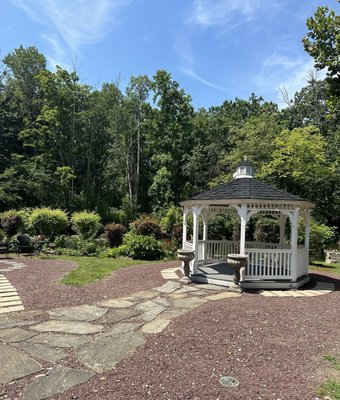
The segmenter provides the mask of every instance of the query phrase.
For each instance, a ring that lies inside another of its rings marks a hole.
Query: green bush
[[[163,232],[169,235],[171,235],[175,226],[183,224],[182,223],[183,218],[182,215],[182,209],[173,205],[167,210],[167,211],[165,215],[161,220],[160,222],[160,226]]]
[[[6,236],[4,231],[0,229],[0,241],[3,241],[5,239],[5,235]]]
[[[72,255],[83,256],[94,255],[97,251],[97,244],[95,241],[85,240],[81,237],[77,235],[69,236],[65,235],[61,235],[54,240],[54,244],[56,248],[55,251],[58,254]]]
[[[160,225],[154,220],[149,216],[145,215],[143,215],[137,220],[130,224],[131,228],[131,232],[132,232],[136,235],[148,236],[153,235],[156,239],[160,239],[162,236]]]
[[[100,217],[97,213],[93,212],[84,211],[82,212],[74,212],[71,218],[71,223],[72,229],[84,239],[94,238],[98,232],[101,227],[101,221]]]
[[[21,216],[14,210],[10,210],[5,212],[1,215],[1,224],[5,233],[8,239],[9,238],[10,238],[19,232],[20,228],[23,226],[23,222]]]
[[[59,234],[63,232],[67,229],[68,223],[68,218],[66,213],[59,209],[42,208],[38,209],[34,209],[31,214],[29,218],[30,224],[35,231],[40,234],[50,237],[54,237]]]
[[[112,258],[116,258],[123,257],[128,255],[128,249],[126,245],[121,245],[121,246],[108,249],[106,252],[102,253],[101,257],[102,256]]]
[[[317,258],[324,258],[324,251],[335,243],[336,237],[335,227],[330,227],[324,224],[319,224],[313,219],[311,219],[310,224],[310,245],[311,255]]]
[[[171,236],[171,238],[176,248],[180,248],[182,247],[183,231],[183,226],[181,225],[175,225],[174,227],[173,225],[173,230]]]
[[[126,230],[124,226],[120,224],[109,224],[105,226],[104,231],[105,237],[108,241],[110,247],[116,247],[122,244],[124,234],[126,233]]]
[[[254,239],[259,242],[278,243],[280,238],[280,228],[277,220],[272,218],[262,217],[256,220],[255,226]]]
[[[147,260],[157,260],[161,258],[163,254],[162,243],[153,236],[137,235],[131,232],[125,235],[123,241],[127,248],[127,255],[134,259]]]

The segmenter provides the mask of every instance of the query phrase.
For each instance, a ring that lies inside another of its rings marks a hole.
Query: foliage
[[[161,230],[161,229],[158,223],[149,216],[147,215],[142,215],[139,219],[131,223],[131,232],[132,232],[137,235],[141,235],[148,236],[153,235],[156,239],[160,239],[162,235]]]
[[[255,224],[255,228],[254,237],[255,241],[264,242],[274,243],[278,243],[279,241],[279,231],[280,233],[279,225],[276,219],[265,217],[261,217],[263,218],[258,218]]]
[[[30,225],[40,234],[50,237],[54,237],[59,234],[65,231],[68,225],[68,218],[66,213],[60,209],[40,208],[32,211],[29,218]]]
[[[108,250],[101,254],[102,257],[115,258],[124,257],[128,255],[128,247],[125,245],[121,245],[121,246],[108,249]]]
[[[107,240],[108,240],[110,248],[111,247],[116,247],[122,244],[124,234],[126,233],[126,230],[124,226],[120,224],[107,224],[104,229],[104,233]]]
[[[73,213],[71,219],[71,223],[72,229],[84,239],[94,238],[98,232],[101,227],[101,222],[100,224],[101,218],[97,213],[93,212],[84,211],[82,212],[77,212]]]
[[[154,236],[148,236],[135,234],[131,232],[132,233],[127,233],[124,237],[123,243],[127,246],[127,255],[134,259],[147,260],[157,260],[161,258],[163,254],[162,246],[161,242],[157,240]]]
[[[113,271],[129,266],[147,263],[139,260],[133,260],[105,258],[74,257],[70,256],[61,256],[60,258],[74,262],[78,265],[78,266],[62,279],[59,283],[78,286],[82,285],[86,285],[104,278],[110,276]]]
[[[77,256],[86,256],[96,254],[97,250],[97,243],[92,240],[85,240],[81,237],[77,235],[69,236],[65,235],[61,235],[54,240],[54,244],[56,248],[55,251],[56,254],[61,254]]]
[[[182,222],[182,209],[179,207],[174,206],[176,205],[171,205],[169,209],[168,209],[165,214],[162,218],[161,217],[160,226],[163,232],[169,235],[173,234],[174,227],[181,224]]]
[[[340,361],[339,357],[334,356],[329,354],[328,354],[323,357],[330,363],[332,368],[338,370],[340,370]]]
[[[6,212],[4,212],[1,216],[1,224],[5,233],[7,237],[7,238],[11,238],[13,236],[17,233],[18,233],[23,224],[23,222],[20,215],[17,214],[15,210],[10,210]]]
[[[310,244],[311,254],[318,257],[324,258],[324,251],[335,242],[336,238],[336,233],[334,227],[329,227],[324,224],[319,224],[313,219],[311,219],[310,228]]]
[[[231,240],[237,233],[236,231],[239,224],[236,217],[231,214],[217,214],[209,219],[208,224],[208,240],[221,240],[226,239]]]
[[[334,400],[339,400],[340,398],[340,382],[334,379],[327,379],[320,387],[317,391],[317,395],[320,396]]]
[[[1,229],[0,230],[0,241],[3,241],[4,240],[6,235],[5,236],[5,232]]]
[[[182,223],[181,225],[174,225],[173,228],[171,236],[171,238],[177,248],[182,248],[183,229]]]

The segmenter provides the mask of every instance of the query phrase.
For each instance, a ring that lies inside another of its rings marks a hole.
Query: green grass
[[[320,396],[325,397],[329,397],[333,400],[340,400],[340,382],[333,379],[327,379],[320,387],[317,392],[317,395]]]
[[[317,395],[320,396],[324,397],[328,397],[333,400],[340,400],[340,381],[338,380],[328,378],[319,388],[317,391]],[[339,371],[340,369],[340,358],[333,355],[328,354],[323,357],[330,363],[330,364],[332,368]]]
[[[333,274],[340,274],[340,263],[332,263],[328,264],[322,261],[313,261],[310,263],[311,271],[314,272],[323,272]]]
[[[73,270],[59,282],[63,284],[74,285],[85,285],[99,280],[111,275],[112,272],[121,268],[141,264],[149,264],[153,262],[149,261],[130,260],[106,258],[88,257],[62,256],[56,256],[55,259],[62,259],[74,262],[79,266]]]
[[[338,357],[328,354],[323,357],[330,363],[332,368],[338,370],[340,370],[340,359]]]

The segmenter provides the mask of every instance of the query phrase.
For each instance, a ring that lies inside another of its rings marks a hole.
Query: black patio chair
[[[17,255],[22,254],[26,254],[31,255],[35,254],[35,247],[29,236],[24,234],[19,234],[16,239],[17,239],[15,246],[16,247],[15,251]]]

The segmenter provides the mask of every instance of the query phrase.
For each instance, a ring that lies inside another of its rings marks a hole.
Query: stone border
[[[267,290],[259,292],[261,295],[267,297],[313,297],[328,294],[334,291],[335,287],[334,283],[317,282],[313,289],[285,290]]]
[[[15,288],[4,275],[0,275],[0,314],[8,313],[16,311],[20,311],[24,310],[20,297]]]

